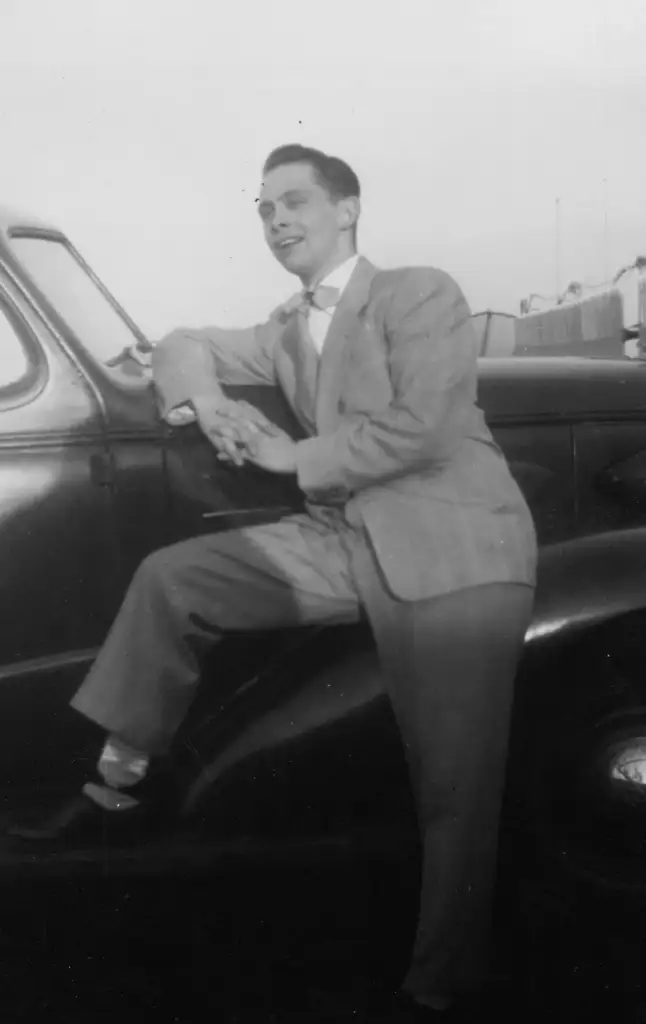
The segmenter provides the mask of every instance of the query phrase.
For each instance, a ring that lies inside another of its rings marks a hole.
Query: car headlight
[[[646,787],[646,737],[640,736],[623,742],[618,750],[614,751],[609,759],[608,768],[611,779]]]

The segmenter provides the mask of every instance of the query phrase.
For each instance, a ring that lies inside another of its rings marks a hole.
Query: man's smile
[[[301,236],[290,236],[286,238],[274,243],[274,249],[279,252],[285,253],[289,251],[297,244],[303,240]]]

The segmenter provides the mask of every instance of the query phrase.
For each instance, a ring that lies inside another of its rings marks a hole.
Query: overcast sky
[[[255,206],[261,161],[272,147],[295,140],[347,158],[361,178],[364,196],[360,248],[379,265],[430,264],[449,270],[462,285],[474,311],[488,307],[517,312],[519,299],[531,291],[554,294],[556,283],[555,199],[561,199],[560,288],[574,279],[595,283],[646,250],[646,214],[643,182],[646,152],[646,2],[640,0],[335,0],[317,4],[278,0],[0,0],[0,204],[18,206],[60,225],[146,331],[154,337],[180,324],[256,322],[298,286],[265,250]]]

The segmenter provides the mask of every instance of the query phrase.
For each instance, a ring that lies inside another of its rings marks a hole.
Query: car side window
[[[0,397],[3,390],[17,384],[27,376],[30,368],[30,362],[22,342],[9,318],[0,305]]]
[[[139,351],[139,342],[145,340],[76,252],[65,239],[44,234],[36,236],[12,233],[11,244],[13,252],[33,279],[38,288],[88,352],[104,371],[124,385],[146,386],[151,375],[149,350]]]

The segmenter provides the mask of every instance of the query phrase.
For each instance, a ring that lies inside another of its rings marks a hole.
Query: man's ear
[[[340,225],[342,229],[349,230],[356,226],[360,213],[360,201],[358,197],[348,197],[341,200],[339,204],[340,220]]]

